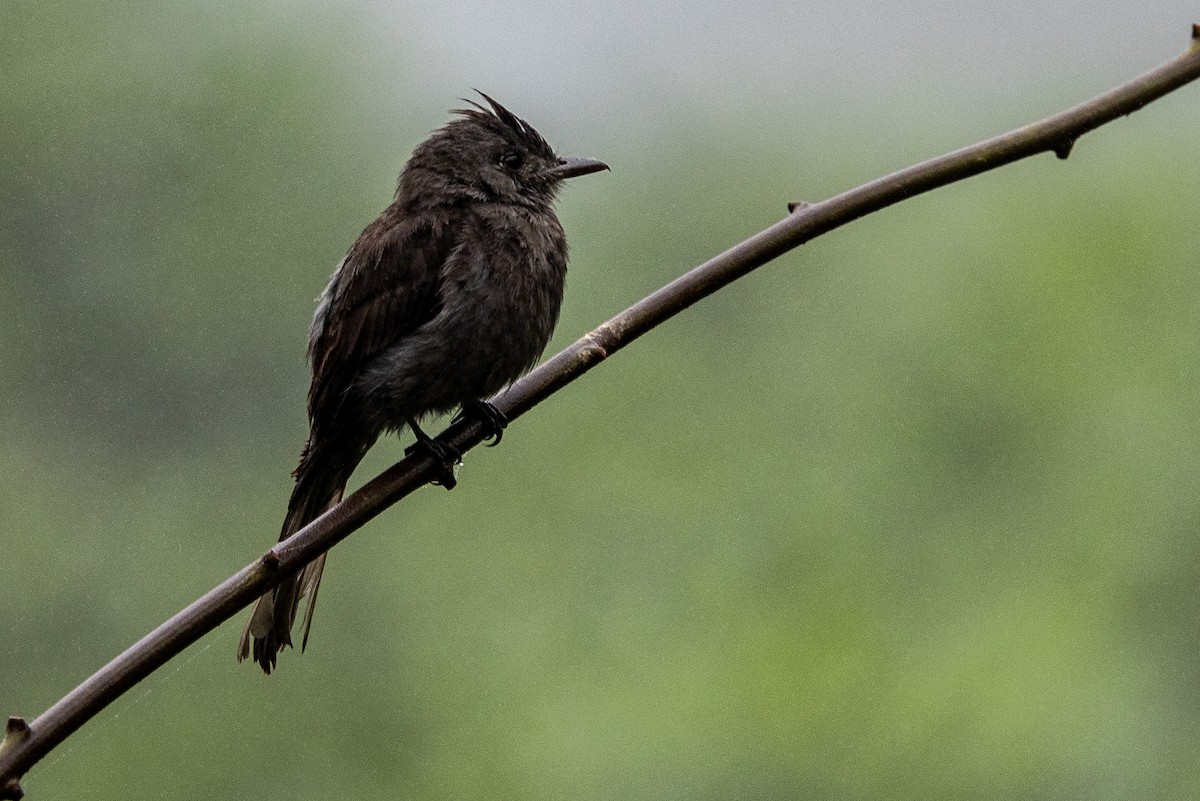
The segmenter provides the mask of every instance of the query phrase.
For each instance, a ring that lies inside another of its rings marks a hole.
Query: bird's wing
[[[309,352],[314,377],[309,394],[309,415],[314,424],[333,421],[341,402],[362,366],[375,356],[434,317],[440,309],[439,270],[456,246],[453,221],[448,214],[423,213],[406,216],[392,206],[362,232],[334,275],[320,301],[310,337]]]

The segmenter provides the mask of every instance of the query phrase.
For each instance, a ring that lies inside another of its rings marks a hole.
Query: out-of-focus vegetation
[[[811,244],[691,310],[515,424],[499,449],[470,453],[457,491],[423,490],[335,550],[308,654],[286,653],[270,680],[232,659],[240,619],[214,633],[103,714],[26,776],[31,799],[246,798],[1194,798],[1199,791],[1200,382],[1200,167],[1195,88],[1084,139],[1066,164],[1045,156],[889,210]],[[213,8],[119,18],[104,5],[49,5],[35,18],[0,10],[0,394],[1,714],[36,715],[91,671],[273,542],[304,427],[304,337],[313,297],[354,235],[388,200],[388,184],[412,146],[445,116],[377,108],[350,71],[353,22],[267,16],[222,24]],[[803,146],[778,132],[805,128],[800,110],[779,109],[772,130],[741,124],[736,142],[682,120],[601,150],[580,136],[570,150],[606,158],[615,170],[571,186],[560,207],[575,250],[560,345],[690,266],[780,217],[787,199],[818,198],[937,151],[942,142],[891,141],[853,119],[819,128]],[[399,442],[381,442],[363,474],[401,455]],[[1055,106],[1029,103],[1012,123]]]

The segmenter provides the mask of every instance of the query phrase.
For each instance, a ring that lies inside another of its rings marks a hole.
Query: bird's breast
[[[363,400],[362,406],[377,410],[376,428],[399,428],[408,418],[447,412],[466,402],[488,398],[517,379],[537,361],[554,331],[563,297],[568,249],[560,226],[552,214],[539,216],[523,209],[490,208],[463,222],[461,235],[439,271],[438,313],[429,321],[399,339],[364,367],[355,382],[354,392]]]

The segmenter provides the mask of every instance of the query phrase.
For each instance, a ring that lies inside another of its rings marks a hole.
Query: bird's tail
[[[302,598],[309,598],[303,624],[302,650],[306,646],[321,577],[327,554],[323,554],[259,599],[240,639],[237,655],[239,663],[252,654],[254,659],[268,676],[275,666],[278,652],[285,646],[292,646],[291,633]],[[369,446],[347,448],[343,442],[336,448],[315,445],[315,438],[310,438],[303,451],[299,465],[294,474],[296,480],[281,531],[280,541],[288,538],[341,500],[347,481]]]

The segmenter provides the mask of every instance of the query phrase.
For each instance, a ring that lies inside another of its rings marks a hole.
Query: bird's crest
[[[553,155],[553,149],[531,125],[510,111],[501,104],[486,94],[476,89],[475,91],[489,104],[490,110],[470,99],[462,98],[463,102],[467,103],[474,108],[455,109],[452,113],[460,114],[464,117],[494,124],[498,123],[530,149]]]

